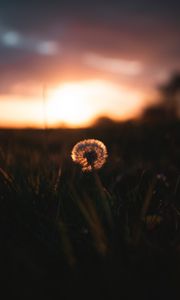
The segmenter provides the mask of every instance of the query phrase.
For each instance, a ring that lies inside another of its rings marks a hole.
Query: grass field
[[[114,300],[116,294],[123,299],[137,295],[148,299],[167,296],[173,300],[179,291],[180,280],[180,125],[178,121],[165,123],[125,123],[87,129],[32,130],[0,130],[0,219],[1,253],[0,260],[3,279],[2,283],[6,287],[6,293],[12,296],[17,295],[32,299],[34,292],[43,299],[45,296],[71,299],[75,295],[84,299],[100,298],[105,295]],[[108,159],[103,168],[97,172],[83,173],[78,165],[74,164],[71,158],[71,150],[76,143],[86,138],[95,138],[104,142],[108,150]]]

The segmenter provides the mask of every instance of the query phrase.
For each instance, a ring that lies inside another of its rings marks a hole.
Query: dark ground
[[[76,296],[85,299],[115,298],[128,299],[133,296],[146,299],[163,298],[174,299],[179,296],[180,278],[180,122],[173,122],[112,124],[106,127],[77,130],[51,130],[47,131],[23,130],[0,130],[0,230],[1,242],[0,247],[1,253],[0,258],[2,281],[2,287],[10,297],[21,296],[26,299],[32,299],[35,295],[41,297],[71,299]],[[99,172],[99,177],[89,174],[83,174],[78,166],[74,165],[70,158],[71,150],[75,143],[86,138],[96,138],[102,140],[108,148],[109,157],[106,164]]]

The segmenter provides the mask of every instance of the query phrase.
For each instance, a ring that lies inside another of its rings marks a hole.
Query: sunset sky
[[[99,1],[95,0],[87,1],[74,0],[64,1],[42,1],[0,0],[0,126],[20,127],[33,126],[42,127],[46,121],[48,126],[64,124],[71,126],[79,126],[86,125],[97,116],[101,115],[123,120],[138,115],[154,96],[155,88],[161,83],[167,80],[172,72],[180,70],[180,20],[179,16],[180,4],[179,0],[153,1],[144,0],[108,1]]]

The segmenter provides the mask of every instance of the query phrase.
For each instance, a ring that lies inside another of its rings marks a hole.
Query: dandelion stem
[[[93,174],[95,181],[97,187],[102,201],[103,206],[108,222],[111,227],[113,227],[113,219],[111,210],[108,202],[107,195],[106,191],[103,185],[99,176],[95,170],[94,170]]]

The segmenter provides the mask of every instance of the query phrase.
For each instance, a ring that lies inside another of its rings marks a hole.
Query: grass
[[[48,130],[45,136],[43,131],[25,130],[0,130],[0,216],[1,254],[0,259],[4,285],[10,287],[5,291],[11,295],[17,294],[32,300],[35,290],[40,297],[57,295],[71,298],[75,295],[85,298],[100,298],[103,294],[112,298],[117,294],[125,299],[136,294],[141,295],[148,299],[157,296],[167,295],[173,299],[179,291],[180,259],[180,158],[179,121],[169,123],[149,124],[128,123],[112,125],[106,128],[101,127],[78,130]],[[86,138],[96,138],[102,140],[108,148],[109,157],[105,166],[96,174],[84,174],[78,166],[73,163],[70,156],[72,148],[75,143]]]

